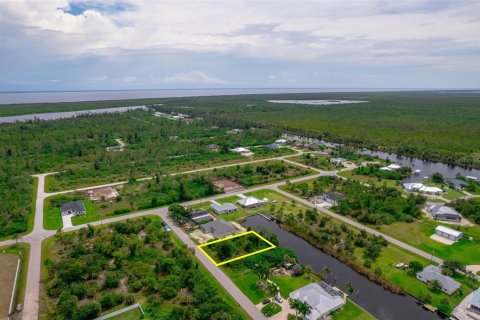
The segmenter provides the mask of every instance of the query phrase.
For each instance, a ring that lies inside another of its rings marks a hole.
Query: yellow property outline
[[[252,230],[252,231],[245,232],[235,235],[203,244],[197,246],[198,249],[201,250],[204,255],[213,263],[217,266],[219,266],[235,261],[270,250],[276,248],[276,246],[256,232]],[[271,246],[269,247],[231,259],[226,261],[221,262],[217,262],[202,248],[216,243],[217,243],[248,235],[249,234],[253,234]]]

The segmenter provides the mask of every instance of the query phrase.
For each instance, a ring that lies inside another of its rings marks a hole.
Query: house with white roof
[[[222,204],[214,202],[210,205],[210,206],[213,211],[218,214],[232,213],[237,211],[237,207],[231,203],[226,203]]]
[[[439,195],[443,193],[443,190],[437,187],[433,187],[427,186],[421,183],[404,183],[403,185],[404,189],[408,192],[416,192],[428,194],[432,194]]]
[[[312,308],[310,313],[303,319],[312,320],[323,319],[328,317],[331,313],[345,305],[346,301],[342,294],[324,282],[312,283],[294,291],[289,294],[290,299],[293,299],[308,303]]]
[[[238,148],[230,149],[231,153],[232,152],[238,153],[244,156],[251,156],[255,154],[248,149],[243,147],[236,147]]]
[[[460,240],[463,236],[463,233],[459,231],[443,226],[440,225],[435,228],[435,234],[439,236],[452,241],[456,241]]]
[[[400,169],[401,167],[400,165],[394,163],[390,164],[391,165],[385,167],[381,167],[380,170],[389,171],[394,171]]]
[[[448,276],[442,274],[439,266],[430,265],[425,267],[423,271],[417,273],[416,278],[421,281],[425,283],[429,283],[435,280],[439,281],[441,285],[441,290],[445,293],[449,295],[453,294],[456,290],[460,288],[461,284],[452,278]]]
[[[246,209],[257,208],[266,204],[267,203],[267,199],[260,200],[255,197],[246,197],[237,201],[237,202],[241,207]]]
[[[479,314],[480,314],[480,288],[476,290],[473,295],[472,300],[471,300],[469,309]]]
[[[275,141],[275,144],[282,145],[282,144],[286,144],[287,142],[287,140],[285,139],[279,139]]]

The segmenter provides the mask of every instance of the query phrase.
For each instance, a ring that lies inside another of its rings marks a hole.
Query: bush
[[[120,281],[119,277],[116,273],[112,272],[107,272],[106,275],[105,279],[104,288],[110,289],[113,288],[117,288],[119,285]]]
[[[84,305],[80,307],[79,308],[77,312],[77,320],[92,320],[96,318],[100,315],[101,309],[100,304],[96,302],[92,303],[89,303]]]
[[[103,294],[100,300],[100,305],[101,303],[102,310],[107,310],[111,308],[121,304],[124,300],[124,296],[116,293],[107,293]]]
[[[118,208],[114,210],[113,214],[116,215],[125,214],[130,212],[132,211],[128,208]]]

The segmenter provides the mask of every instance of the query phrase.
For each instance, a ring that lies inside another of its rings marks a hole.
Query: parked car
[[[261,304],[265,305],[271,302],[271,300],[269,299],[267,299],[261,302],[263,303]]]
[[[277,301],[279,303],[283,303],[283,299],[279,296],[275,296],[277,297],[274,297],[275,301]]]

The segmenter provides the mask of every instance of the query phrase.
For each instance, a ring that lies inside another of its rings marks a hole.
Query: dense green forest
[[[477,224],[480,224],[480,198],[470,198],[472,199],[462,200],[464,199],[459,199],[452,203],[452,206],[461,213],[464,217]]]
[[[345,199],[339,201],[334,208],[341,214],[351,216],[361,222],[375,225],[386,224],[403,221],[408,222],[412,222],[416,218],[420,217],[421,213],[420,208],[426,201],[425,197],[411,194],[407,197],[403,197],[401,191],[396,188],[384,186],[366,186],[359,182],[354,180],[347,180],[332,176],[322,176],[310,182],[303,182],[294,184],[290,184],[286,187],[289,191],[304,197],[310,197],[326,191],[337,191],[345,194]]]
[[[293,133],[317,137],[350,145],[388,151],[403,155],[471,167],[480,168],[480,95],[476,93],[430,92],[397,92],[365,93],[326,93],[228,96],[216,97],[173,98],[163,100],[165,110],[177,110],[181,106],[194,106],[191,112],[201,115],[210,115],[229,118],[235,117],[253,121],[259,124],[271,124]],[[272,99],[346,99],[365,100],[370,102],[357,104],[314,106],[294,104],[275,104],[265,101]]]
[[[171,234],[163,230],[160,220],[156,218],[145,217],[98,228],[88,227],[74,233],[60,234],[49,243],[44,264],[46,271],[42,285],[47,306],[43,319],[56,319],[85,320],[94,319],[102,313],[118,306],[130,305],[140,301],[149,319],[202,319],[206,320],[215,319],[243,319],[241,312],[233,303],[230,297],[225,294],[207,272],[204,272],[190,250],[178,244]]]

